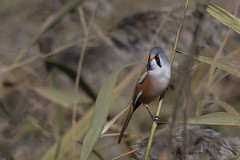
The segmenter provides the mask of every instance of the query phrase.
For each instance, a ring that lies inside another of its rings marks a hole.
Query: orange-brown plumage
[[[158,96],[161,96],[164,92],[169,82],[171,75],[171,69],[167,58],[164,52],[159,47],[155,47],[151,49],[147,65],[144,72],[143,72],[136,85],[133,93],[133,97],[132,102],[126,117],[123,125],[121,129],[118,141],[118,143],[120,143],[124,133],[135,110],[142,104],[147,104],[149,103]]]

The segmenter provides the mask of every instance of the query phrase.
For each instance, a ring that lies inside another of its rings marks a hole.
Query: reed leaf
[[[60,145],[57,143],[56,143],[42,156],[40,160],[50,160],[57,159],[61,156],[68,152],[71,148],[72,144],[72,127],[59,141],[60,142],[61,140],[61,145]],[[89,125],[89,122],[93,114],[93,106],[81,119],[77,121],[76,126],[76,130],[75,128],[76,134],[76,140],[82,137],[86,131]],[[55,157],[55,154],[57,150],[59,153],[59,157]]]
[[[63,137],[62,136],[58,143],[57,141],[42,157],[41,160],[49,160],[56,159],[61,157],[68,152],[72,151],[71,150],[72,142],[72,127]],[[87,112],[81,119],[77,121],[76,126],[76,140],[80,139],[86,132],[88,127],[89,127],[90,121],[93,116],[93,108],[87,111]],[[50,92],[49,91],[49,90],[43,87],[38,87],[37,90],[40,94],[40,92],[47,93],[46,97],[48,97],[55,93],[55,89]],[[68,102],[61,102],[61,104],[69,105],[69,102],[72,104],[73,100],[73,96],[71,94],[67,93],[68,95],[68,96],[72,97],[72,100],[70,102],[67,98],[67,100]],[[66,97],[67,95],[65,94],[63,94],[57,101],[60,99],[65,100],[61,98],[62,97]],[[54,157],[56,156],[55,153],[58,152],[59,152],[59,156],[58,157]],[[118,93],[114,92],[113,97],[117,97],[114,95]],[[57,94],[59,94],[59,90],[57,90]],[[60,141],[62,143],[59,145]],[[36,87],[34,88],[35,90],[36,88]],[[115,90],[116,92],[116,87]],[[124,85],[123,87],[125,87]],[[53,91],[54,93],[52,93]],[[52,100],[54,100],[53,98]],[[101,131],[100,132],[101,134]]]
[[[222,8],[212,3],[208,2],[207,5],[206,9],[208,13],[218,20],[219,21],[236,32],[239,34],[240,34],[240,19],[231,14]]]
[[[39,86],[37,87],[33,87],[32,89],[45,98],[57,104],[61,105],[65,107],[69,107],[73,105],[75,95],[73,93],[69,93],[61,90],[60,89],[45,87]],[[79,96],[76,99],[78,104],[79,103],[91,103],[91,100],[87,97],[83,96]]]
[[[185,52],[177,50],[174,50],[178,53],[185,54],[183,55],[191,56],[195,59],[197,60],[205,63],[216,67],[229,73],[238,76],[236,77],[240,77],[240,71],[235,69],[234,68],[230,66],[230,64],[228,65],[225,63],[214,59],[209,57],[199,56],[195,56]]]
[[[111,104],[113,97],[114,87],[116,83],[119,74],[121,70],[130,65],[124,65],[112,73],[111,74],[104,82],[101,88],[95,104],[94,111],[90,124],[90,126],[87,133],[85,138],[83,144],[80,157],[80,160],[87,160],[89,157],[93,149],[95,144],[100,136],[105,123],[108,115],[109,108]]]
[[[204,115],[197,117],[188,118],[187,121],[187,123],[192,124],[197,124],[214,125],[235,125],[239,126],[240,124],[240,116],[238,115],[225,112],[215,112],[217,113],[213,113]]]

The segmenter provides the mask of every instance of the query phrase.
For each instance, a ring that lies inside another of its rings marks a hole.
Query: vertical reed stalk
[[[175,50],[176,50],[179,37],[181,29],[182,28],[185,17],[187,10],[189,2],[189,0],[186,0],[184,11],[183,17],[182,18],[178,29],[177,32],[175,40],[174,45],[172,52],[171,60],[170,61],[170,65],[172,66],[174,58],[176,53]],[[146,151],[144,160],[148,160],[149,155],[153,140],[154,135],[156,131],[156,128],[158,124],[154,121],[152,126],[151,133],[148,143]],[[160,114],[161,107],[162,107],[163,100],[162,98],[159,102],[158,107],[156,112],[156,116],[159,116]]]

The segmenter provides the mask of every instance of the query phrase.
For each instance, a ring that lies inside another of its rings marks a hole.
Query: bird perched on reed
[[[132,102],[125,120],[119,135],[118,143],[120,143],[123,135],[135,110],[142,104],[145,105],[146,108],[151,116],[152,120],[157,122],[158,118],[158,117],[152,115],[149,109],[148,108],[148,104],[157,97],[160,96],[164,95],[164,93],[169,83],[171,76],[171,68],[167,57],[165,53],[162,49],[158,47],[155,47],[150,50],[150,52],[147,64],[136,85],[133,93],[133,97]]]

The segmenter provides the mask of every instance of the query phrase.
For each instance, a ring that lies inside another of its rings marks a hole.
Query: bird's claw
[[[152,116],[153,121],[157,123],[159,123],[159,120],[160,116]]]

